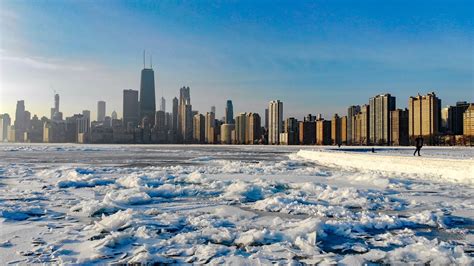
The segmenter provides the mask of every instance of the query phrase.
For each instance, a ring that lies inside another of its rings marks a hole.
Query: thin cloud
[[[91,68],[83,65],[77,64],[72,64],[65,62],[62,60],[53,59],[49,59],[42,57],[18,56],[6,55],[4,50],[2,50],[0,56],[0,61],[3,66],[10,64],[20,64],[20,65],[32,68],[46,70],[57,70],[80,71],[84,71]]]

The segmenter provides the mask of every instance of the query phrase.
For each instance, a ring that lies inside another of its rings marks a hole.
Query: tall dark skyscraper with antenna
[[[154,124],[156,108],[155,93],[155,89],[154,72],[152,66],[151,57],[150,60],[150,68],[146,68],[145,63],[145,53],[144,51],[143,59],[144,67],[141,72],[140,91],[140,100],[139,104],[140,108],[140,124],[146,117],[148,122],[151,126]]]

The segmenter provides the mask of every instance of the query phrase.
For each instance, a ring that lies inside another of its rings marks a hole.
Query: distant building
[[[154,72],[150,63],[150,68],[146,68],[144,63],[144,67],[141,72],[140,86],[139,105],[139,120],[142,121],[146,116],[153,127],[156,110],[155,87]]]
[[[114,110],[111,114],[111,119],[113,120],[117,120],[118,118],[117,112]]]
[[[192,136],[193,118],[191,101],[190,94],[190,87],[182,87],[180,90],[179,108],[178,113],[178,135],[181,143],[188,143],[192,142]]]
[[[25,105],[24,100],[19,100],[18,102],[17,100],[16,110],[16,114],[15,118],[14,127],[15,136],[14,138],[16,142],[24,142],[24,133],[28,131],[31,115],[28,111],[25,110]]]
[[[224,123],[229,124],[234,124],[233,111],[233,104],[231,100],[227,100],[225,111],[225,119]]]
[[[155,117],[154,128],[158,131],[159,131],[163,134],[167,131],[166,124],[166,115],[164,111],[160,110],[156,112]]]
[[[254,144],[258,142],[261,138],[262,133],[261,130],[261,119],[258,113],[247,113],[247,129],[248,133],[246,135],[246,141],[244,141],[248,144]]]
[[[363,145],[368,145],[369,143],[370,129],[370,106],[368,105],[363,105],[360,109],[359,113],[352,117],[352,144]]]
[[[54,121],[59,121],[63,120],[63,115],[59,108],[60,104],[60,98],[59,94],[55,94],[54,99],[54,106],[55,107],[51,108],[51,114],[50,119]]]
[[[391,141],[391,145],[404,146],[409,145],[408,128],[408,116],[409,114],[407,109],[404,110],[398,109],[397,110],[391,111],[391,135],[390,137]]]
[[[343,116],[342,118],[341,116],[341,144],[347,144],[347,136],[348,136],[347,132],[348,126],[347,127],[348,121],[347,116]]]
[[[247,128],[247,114],[245,113],[240,113],[239,115],[235,117],[235,144],[246,144],[246,133],[248,133]]]
[[[140,120],[139,112],[138,99],[138,91],[134,90],[123,90],[123,127],[126,129],[130,129],[135,128],[137,127]]]
[[[341,145],[342,143],[342,121],[338,114],[336,114],[333,117],[332,121],[331,119],[331,141],[333,145]]]
[[[234,131],[235,125],[236,124],[222,124],[220,127],[220,142],[223,144],[232,144],[232,132]]]
[[[464,101],[465,102],[458,102],[457,101],[456,106],[449,106],[447,109],[447,116],[446,133],[454,135],[462,135],[463,133],[463,118],[464,112],[468,109],[469,105],[470,104]],[[443,112],[442,114],[442,124],[443,122]]]
[[[214,143],[214,132],[213,128],[215,127],[215,114],[211,112],[207,112],[205,118],[205,143],[210,143],[208,144]]]
[[[172,129],[175,133],[178,132],[178,125],[179,121],[178,119],[179,107],[179,103],[178,98],[174,97],[172,101],[173,106],[172,107]]]
[[[316,122],[316,144],[319,145],[331,145],[331,121],[329,120],[319,120],[317,121]]]
[[[268,143],[271,144],[279,144],[279,141],[280,133],[282,133],[283,125],[282,120],[283,122],[283,104],[282,102],[278,100],[274,100],[269,103],[268,113],[269,117],[268,130]]]
[[[441,120],[441,101],[434,92],[428,94],[424,96],[419,95],[414,97],[410,97],[408,106],[409,114],[409,135],[410,141],[414,141],[415,137],[421,136],[425,139],[425,143],[434,144],[434,140],[435,136],[439,134],[439,128]]]
[[[104,101],[98,101],[97,110],[97,121],[99,122],[103,122],[105,120],[106,112],[106,102]]]
[[[395,98],[389,94],[383,94],[370,98],[369,102],[370,110],[370,125],[369,129],[370,135],[370,143],[378,145],[385,145],[391,143],[390,136],[390,111],[395,110],[396,106],[396,102]]]
[[[265,117],[264,116],[265,120],[264,124],[265,130],[268,130],[269,118],[269,110],[267,107],[265,110],[265,115],[264,113]]]
[[[359,113],[360,113],[360,106],[358,105],[354,106],[350,106],[348,107],[347,118],[347,144],[352,144],[352,125],[353,117]]]
[[[205,143],[205,135],[206,131],[205,116],[201,114],[195,114],[193,118],[193,139],[194,143],[202,144]]]
[[[474,104],[471,103],[469,107],[466,110],[463,115],[463,132],[465,136],[474,137]]]
[[[299,144],[304,145],[312,145],[316,144],[316,122],[314,121],[303,121],[299,122]]]
[[[8,141],[8,129],[11,125],[11,119],[9,115],[10,114],[5,113],[5,114],[0,115],[0,142],[4,142]]]
[[[285,141],[286,145],[294,145],[298,144],[299,137],[298,132],[299,128],[297,119],[293,117],[292,117],[285,119],[283,132],[288,134],[285,135],[286,140]],[[281,140],[280,143],[281,145]]]
[[[160,104],[160,111],[162,111],[166,113],[166,101],[164,97],[161,97]]]

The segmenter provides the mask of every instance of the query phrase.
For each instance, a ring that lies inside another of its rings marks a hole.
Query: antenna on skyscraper
[[[143,65],[145,69],[145,49],[143,52]]]
[[[152,55],[150,55],[150,68],[152,69],[153,68],[152,65]]]

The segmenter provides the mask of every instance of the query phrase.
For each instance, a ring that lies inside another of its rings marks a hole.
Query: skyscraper
[[[104,101],[98,101],[97,117],[97,121],[99,122],[103,122],[105,118],[106,114],[106,102]]]
[[[11,120],[9,114],[5,113],[5,114],[0,115],[0,142],[2,142],[7,141],[8,137],[8,130],[11,124]]]
[[[248,114],[247,115],[247,128],[248,134],[246,134],[246,143],[249,144],[254,144],[254,143],[259,141],[261,137],[261,119],[258,113],[250,113]]]
[[[368,145],[369,143],[370,129],[370,106],[368,105],[363,105],[360,109],[359,113],[352,117],[352,143],[355,144],[364,145]]]
[[[123,124],[124,128],[133,128],[138,126],[139,122],[139,111],[138,92],[137,90],[133,90],[129,89],[130,90],[123,90]]]
[[[236,116],[235,121],[235,139],[236,143],[234,144],[245,144],[246,138],[246,132],[248,135],[247,128],[247,114],[245,113],[240,113]]]
[[[335,114],[333,117],[333,119],[331,121],[331,141],[333,145],[338,145],[342,144],[342,119],[337,115],[339,114]]]
[[[205,116],[201,114],[195,114],[193,118],[193,139],[194,143],[198,143],[200,144],[205,143],[205,120]]]
[[[211,112],[207,112],[205,118],[205,143],[214,143],[214,132],[213,128],[215,127],[215,114]]]
[[[164,97],[161,97],[160,106],[160,111],[166,112],[166,101]]]
[[[190,87],[182,87],[180,90],[180,94],[178,114],[178,139],[184,143],[188,143],[192,142],[192,136],[193,118],[191,101],[190,96]]]
[[[233,104],[231,100],[227,100],[225,111],[225,123],[228,124],[234,124],[233,111]]]
[[[59,108],[60,104],[60,98],[59,94],[55,94],[54,99],[54,106],[55,107],[51,108],[51,120],[56,121],[61,121],[63,118],[62,113],[61,113]]]
[[[150,64],[150,68],[145,68],[145,59],[144,62],[144,67],[141,72],[139,103],[140,110],[139,114],[139,118],[140,122],[147,116],[149,123],[154,123],[155,117],[156,108],[155,91],[155,87],[154,72]]]
[[[352,117],[359,113],[360,111],[360,106],[358,105],[356,106],[351,106],[348,108],[347,119],[347,142],[348,144],[352,144]]]
[[[268,140],[269,144],[279,144],[279,137],[281,132],[282,134],[283,122],[282,124],[283,118],[283,103],[278,100],[274,100],[269,103],[268,113],[269,115],[268,129],[269,133],[268,134]]]
[[[391,133],[390,131],[391,137],[390,136],[391,141],[390,145],[408,145],[409,143],[408,132],[408,110],[396,109],[398,110],[391,111],[390,117],[391,121]]]
[[[412,142],[416,137],[420,136],[424,137],[427,143],[433,144],[434,138],[438,133],[441,119],[441,101],[433,91],[424,96],[418,95],[414,97],[410,97],[408,106],[409,112],[409,137]]]
[[[216,107],[215,106],[211,106],[211,112],[214,112],[212,113],[216,114]]]
[[[118,118],[116,111],[114,110],[111,114],[111,119],[113,120],[117,120]]]
[[[178,98],[174,97],[172,101],[173,104],[172,109],[172,129],[176,134],[178,127],[178,123],[179,103]]]
[[[474,137],[474,104],[470,104],[468,108],[466,110],[463,115],[463,135],[469,137],[469,141],[471,145],[472,143],[472,137]]]
[[[381,145],[390,143],[390,128],[391,130],[390,121],[390,111],[395,110],[396,106],[396,102],[395,98],[389,94],[383,94],[370,98],[369,102],[370,110],[370,143],[375,144],[381,144]]]

